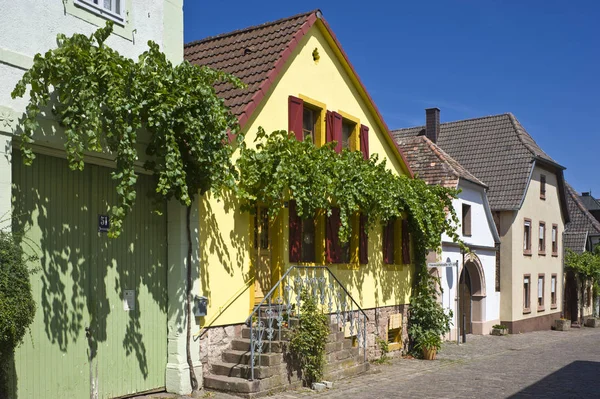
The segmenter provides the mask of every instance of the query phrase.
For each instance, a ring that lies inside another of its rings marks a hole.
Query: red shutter
[[[402,256],[403,264],[411,264],[410,253],[410,239],[408,221],[407,219],[402,219]]]
[[[303,100],[289,95],[288,108],[288,132],[294,132],[296,139],[303,142]]]
[[[337,153],[341,153],[342,149],[342,117],[339,113],[333,112],[333,140],[337,142],[335,149],[336,154]]]
[[[301,258],[302,232],[302,226],[300,218],[297,214],[296,207],[296,202],[292,200],[289,203],[289,262],[300,262]]]
[[[326,115],[326,142],[328,143],[334,141],[334,119],[333,112],[327,110]]]
[[[368,235],[365,229],[367,225],[367,216],[362,214],[360,215],[359,230],[359,264],[368,264]]]
[[[360,130],[360,149],[362,153],[365,160],[368,160],[370,155],[369,152],[369,136],[368,138],[369,129],[366,125],[361,125]]]
[[[384,227],[383,232],[383,256],[385,264],[394,264],[394,220],[390,220]]]
[[[326,258],[327,262],[332,263],[340,263],[341,259],[341,247],[339,239],[339,231],[341,224],[340,216],[340,212],[339,208],[332,208],[331,216],[328,216],[326,222]]]

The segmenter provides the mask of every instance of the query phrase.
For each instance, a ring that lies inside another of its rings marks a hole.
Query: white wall
[[[462,236],[462,226],[458,227],[459,236],[468,246],[472,247],[472,252],[476,255],[482,266],[486,294],[485,298],[480,299],[482,308],[483,325],[473,327],[475,332],[488,334],[491,326],[499,321],[500,305],[500,292],[495,292],[495,280],[496,258],[494,233],[495,227],[486,214],[487,203],[483,187],[461,180],[459,187],[462,191],[457,199],[452,202],[458,217],[462,221],[462,205],[467,204],[471,206],[471,237]],[[448,339],[455,339],[457,315],[456,291],[458,284],[458,277],[456,273],[456,268],[440,268],[441,286],[443,290],[442,303],[446,309],[450,309],[454,314],[452,331]],[[460,249],[444,234],[440,261],[445,261],[449,258],[452,263],[459,262],[459,276],[462,271],[463,261]]]

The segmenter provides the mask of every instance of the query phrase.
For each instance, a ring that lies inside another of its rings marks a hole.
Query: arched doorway
[[[465,333],[470,334],[483,334],[486,320],[485,308],[486,300],[486,288],[484,271],[479,257],[474,253],[467,253],[464,257],[464,266],[460,276],[458,288],[460,297],[459,302],[459,313],[458,321],[462,332],[464,322]]]
[[[471,313],[472,305],[472,289],[471,278],[467,268],[465,266],[461,274],[459,285],[459,309],[458,322],[460,326],[460,330],[468,334],[472,334],[472,317]]]

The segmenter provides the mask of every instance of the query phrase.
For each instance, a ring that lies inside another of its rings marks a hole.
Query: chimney
[[[426,137],[430,139],[433,143],[437,143],[437,140],[439,136],[440,130],[440,108],[429,108],[425,110],[426,112]]]
[[[589,196],[592,194],[589,192],[582,192],[582,196],[586,197],[584,196]]]

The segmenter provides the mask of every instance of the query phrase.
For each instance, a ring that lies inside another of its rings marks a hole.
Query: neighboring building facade
[[[17,350],[12,368],[12,384],[10,397],[79,398],[106,398],[165,388],[167,363],[173,368],[187,367],[185,360],[184,294],[180,288],[185,275],[186,236],[176,228],[185,225],[185,209],[176,204],[161,204],[161,210],[170,217],[153,215],[155,204],[143,194],[139,194],[134,208],[125,223],[121,237],[112,240],[99,230],[116,199],[114,180],[109,176],[114,167],[114,161],[106,154],[87,154],[85,171],[73,172],[67,165],[61,130],[51,118],[42,118],[40,131],[36,132],[34,150],[36,157],[31,167],[23,166],[18,146],[19,121],[29,98],[11,99],[10,93],[32,63],[35,55],[56,47],[56,34],[90,34],[110,20],[114,21],[114,32],[106,43],[121,54],[135,59],[146,50],[148,40],[155,41],[175,65],[183,61],[183,0],[83,0],[41,1],[25,0],[16,2],[3,2],[0,48],[0,211],[3,220],[12,210],[12,225],[16,233],[25,233],[28,240],[27,250],[35,252],[41,260],[32,266],[40,269],[31,279],[37,310],[30,332]],[[141,174],[138,180],[137,193],[144,193],[153,187],[152,177]],[[8,220],[2,228],[11,228]]]
[[[441,124],[437,144],[469,171],[487,184],[489,188],[487,193],[500,238],[499,265],[498,273],[501,296],[500,323],[507,325],[511,333],[524,332],[550,328],[554,320],[560,317],[562,300],[563,253],[560,238],[569,219],[563,173],[564,168],[543,152],[512,114],[498,115]],[[424,126],[393,131],[396,140],[426,134]]]
[[[569,249],[577,253],[582,253],[588,251],[593,251],[594,247],[600,242],[600,223],[588,210],[588,206],[595,205],[589,201],[584,201],[594,197],[583,195],[581,196],[567,183],[567,200],[570,218],[570,222],[567,225],[564,234],[564,251]],[[583,301],[583,318],[593,315],[593,288],[590,282],[587,283],[582,297],[581,284],[572,271],[567,268],[565,274],[564,317],[574,322],[582,322],[580,312],[580,306]]]
[[[592,196],[592,192],[582,192],[579,198],[582,203],[588,211],[596,220],[600,221],[600,201]]]
[[[453,201],[453,206],[461,224],[457,229],[457,234],[470,249],[470,253],[463,254],[457,244],[447,235],[442,236],[442,252],[437,257],[436,262],[446,262],[449,258],[453,265],[458,261],[459,267],[458,277],[456,267],[437,268],[437,274],[441,280],[442,293],[441,298],[444,308],[453,312],[453,324],[448,339],[456,339],[457,327],[469,334],[489,334],[492,326],[500,322],[500,294],[496,280],[496,251],[500,241],[486,195],[487,186],[446,153],[435,143],[440,129],[438,109],[426,109],[426,116],[428,135],[400,138],[398,143],[403,151],[416,178],[420,178],[429,184],[459,189],[458,198]],[[459,295],[457,304],[457,289]]]
[[[207,238],[201,241],[201,294],[209,298],[208,315],[200,319],[203,328],[198,332],[206,375],[213,373],[216,365],[221,366],[221,352],[228,349],[233,339],[240,336],[240,331],[254,308],[291,265],[326,266],[339,280],[368,315],[368,346],[369,358],[379,353],[375,335],[392,340],[391,347],[400,350],[406,342],[406,311],[410,296],[414,269],[407,257],[394,255],[388,265],[383,256],[381,227],[373,228],[365,241],[360,241],[357,228],[353,229],[349,259],[329,261],[326,248],[330,239],[325,227],[326,217],[321,215],[302,223],[299,243],[297,221],[292,201],[273,222],[241,212],[236,201],[219,202],[206,197],[201,204],[200,236]],[[185,58],[193,64],[210,66],[237,75],[249,86],[244,90],[233,90],[227,87],[219,87],[218,92],[239,119],[247,145],[253,146],[257,130],[261,126],[268,132],[283,129],[294,132],[297,138],[310,138],[318,147],[334,138],[343,147],[363,152],[366,156],[377,153],[396,174],[412,175],[410,170],[390,135],[384,122],[319,10],[189,43],[185,47]],[[402,246],[408,244],[398,229],[394,252],[399,254]],[[364,248],[368,254],[368,260],[360,256]]]

